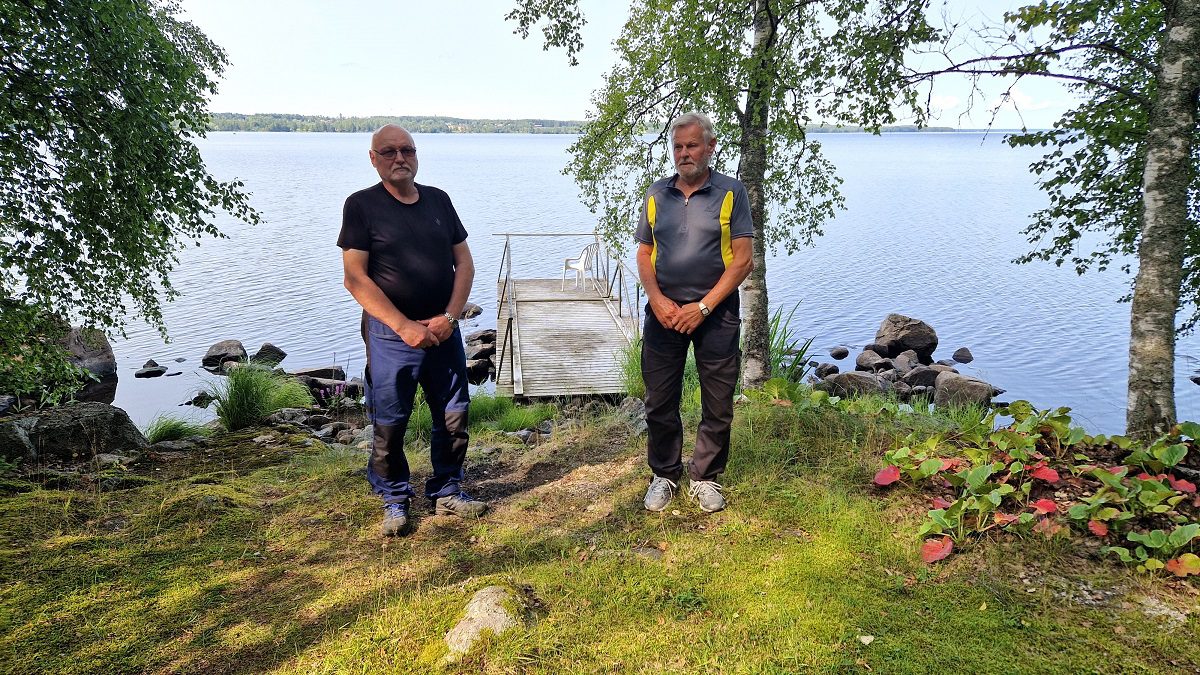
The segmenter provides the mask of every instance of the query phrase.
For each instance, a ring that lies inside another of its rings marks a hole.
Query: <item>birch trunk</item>
[[[1166,2],[1167,18],[1160,44],[1156,97],[1150,115],[1143,185],[1142,231],[1138,249],[1139,267],[1132,301],[1126,434],[1147,440],[1163,433],[1175,423],[1174,380],[1176,318],[1181,290],[1186,232],[1197,224],[1188,222],[1188,190],[1197,169],[1191,162],[1200,102],[1200,5],[1193,0]]]
[[[754,31],[752,49],[757,66],[751,74],[747,93],[745,114],[742,124],[740,179],[746,186],[754,228],[753,251],[753,270],[742,286],[744,327],[743,384],[748,387],[759,386],[771,377],[768,306],[765,253],[766,247],[765,234],[767,213],[764,183],[769,159],[766,134],[769,120],[770,89],[772,80],[770,50],[774,40],[775,25],[771,21],[767,0],[757,0],[755,6]]]

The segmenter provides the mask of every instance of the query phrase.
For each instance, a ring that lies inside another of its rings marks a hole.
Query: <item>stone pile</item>
[[[287,353],[271,343],[263,343],[254,355],[250,356],[241,342],[237,340],[223,340],[211,346],[202,359],[201,367],[215,374],[224,374],[247,363],[274,368],[278,373],[291,376],[307,386],[319,404],[325,405],[331,401],[345,398],[357,400],[365,394],[365,385],[360,378],[347,379],[344,368],[336,364],[295,370],[289,372],[278,368],[278,364],[286,358]],[[212,398],[203,392],[194,398],[181,404],[206,407]],[[157,364],[150,360],[144,370]],[[142,377],[154,375],[136,375]]]
[[[939,343],[935,329],[925,322],[898,314],[889,314],[882,322],[873,342],[865,346],[855,359],[855,370],[844,372],[835,363],[815,363],[815,376],[809,378],[816,388],[842,397],[873,393],[893,392],[904,402],[918,397],[930,400],[937,406],[975,404],[987,405],[1004,391],[980,379],[963,375],[953,366],[957,363],[970,363],[974,357],[966,347],[955,350],[952,360],[933,361],[933,355]],[[830,356],[836,360],[846,359],[851,354],[846,347],[836,347],[830,350]]]
[[[496,329],[486,329],[474,332],[465,336],[466,346],[466,363],[469,383],[477,385],[487,381],[493,377],[496,371],[495,360],[497,356]]]

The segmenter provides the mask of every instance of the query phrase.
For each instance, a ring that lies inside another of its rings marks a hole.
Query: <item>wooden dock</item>
[[[496,395],[531,398],[565,396],[583,394],[614,394],[624,392],[621,373],[621,358],[626,349],[637,340],[639,332],[635,290],[634,302],[622,301],[621,294],[613,292],[614,284],[594,270],[586,274],[582,284],[577,285],[574,275],[568,276],[564,290],[562,279],[515,279],[502,273],[498,280],[497,353]]]

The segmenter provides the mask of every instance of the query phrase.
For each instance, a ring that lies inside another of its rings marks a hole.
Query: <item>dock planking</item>
[[[638,328],[634,317],[617,315],[617,302],[602,297],[593,287],[596,281],[589,278],[579,287],[569,278],[564,291],[561,279],[513,279],[516,299],[516,347],[512,355],[517,367],[510,367],[510,355],[505,353],[496,386],[497,395],[514,396],[514,375],[519,373],[521,396],[536,397],[619,393],[624,391],[621,375],[621,354],[633,340]],[[507,312],[501,307],[501,316],[497,322],[497,357],[508,336]]]

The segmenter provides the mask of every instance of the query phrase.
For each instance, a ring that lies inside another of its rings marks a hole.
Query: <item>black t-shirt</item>
[[[428,319],[444,312],[452,294],[455,273],[452,247],[466,239],[467,234],[447,194],[440,189],[418,184],[419,200],[413,204],[405,204],[394,198],[381,183],[354,193],[345,202],[338,246],[344,249],[364,250],[369,253],[368,274],[397,308],[411,320]]]

